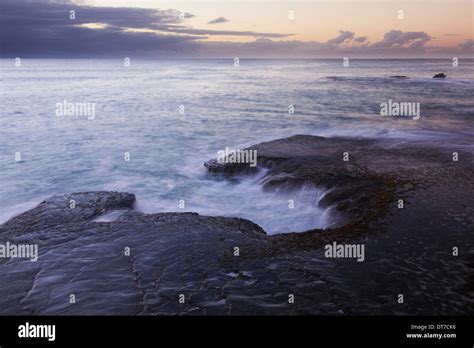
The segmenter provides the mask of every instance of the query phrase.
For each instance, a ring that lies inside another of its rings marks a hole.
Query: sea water
[[[98,190],[115,190],[135,193],[137,197],[136,209],[146,212],[191,211],[214,216],[232,216],[250,219],[271,234],[332,227],[331,211],[317,205],[326,189],[306,186],[296,191],[264,192],[261,185],[265,169],[253,176],[228,180],[208,174],[202,164],[227,147],[238,149],[265,141],[301,134],[366,137],[393,140],[397,142],[416,141],[453,144],[472,148],[474,107],[474,60],[461,60],[456,68],[450,60],[351,60],[348,67],[344,67],[341,60],[242,60],[236,68],[232,59],[210,60],[134,60],[127,68],[119,58],[114,60],[24,59],[18,68],[13,59],[0,59],[0,223],[34,206],[47,197],[63,193]],[[380,116],[380,104],[388,101],[420,103],[420,119]],[[58,112],[58,105],[70,103],[94,105],[94,113]],[[431,79],[437,72],[445,72],[449,77],[444,80]],[[390,79],[389,75],[408,75],[409,79]]]

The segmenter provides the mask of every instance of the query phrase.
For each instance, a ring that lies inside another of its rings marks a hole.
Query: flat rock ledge
[[[285,256],[265,257],[271,249],[270,239],[258,225],[240,218],[207,217],[194,213],[171,213],[143,214],[132,209],[136,197],[132,193],[110,192],[84,192],[52,197],[33,209],[17,216],[0,226],[1,243],[20,244],[38,244],[39,256],[36,262],[25,259],[0,259],[0,314],[9,315],[29,314],[38,315],[84,315],[225,314],[259,314],[338,313],[338,308],[332,301],[333,296],[321,274],[315,270],[309,280],[297,258],[289,259]],[[299,293],[309,297],[296,306],[288,304],[287,300],[294,278],[300,278],[300,284],[315,284],[301,289]],[[111,222],[94,221],[104,213],[121,212],[116,220]],[[312,302],[316,299],[325,305],[321,308]],[[70,295],[75,295],[75,303],[70,303]],[[180,303],[180,295],[185,297],[185,303]],[[72,209],[71,202],[76,202]]]
[[[472,312],[472,259],[462,254],[455,260],[443,249],[455,242],[471,246],[468,226],[472,225],[472,156],[460,151],[465,161],[457,163],[446,161],[452,151],[448,149],[429,149],[418,147],[384,147],[372,140],[296,136],[257,145],[259,166],[269,169],[264,181],[264,189],[294,189],[308,183],[330,190],[320,204],[336,207],[343,222],[339,228],[269,236],[256,224],[245,219],[201,216],[195,213],[168,213],[146,214],[133,210],[135,197],[132,193],[114,192],[82,192],[53,197],[0,226],[0,243],[37,244],[39,253],[38,260],[0,258],[0,315],[191,315],[195,314],[244,315],[276,315],[310,314],[329,315],[356,314],[455,314]],[[367,253],[365,262],[324,258],[323,244],[335,242],[365,242]],[[212,161],[205,164],[211,172],[228,176],[253,174],[243,166],[219,165]],[[403,308],[390,298],[407,288],[414,297]],[[107,213],[117,213],[115,221],[101,222],[98,218]],[[402,197],[410,209],[398,210],[395,202]],[[342,161],[343,152],[349,152],[349,162]],[[290,295],[295,296],[294,304],[288,301]]]

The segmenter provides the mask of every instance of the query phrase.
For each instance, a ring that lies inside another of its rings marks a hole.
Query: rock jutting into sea
[[[252,175],[263,167],[269,169],[261,184],[264,190],[297,190],[306,184],[327,190],[319,205],[332,208],[336,228],[270,236],[254,222],[238,218],[201,216],[195,213],[164,213],[146,214],[134,210],[135,197],[133,193],[99,191],[66,194],[46,199],[35,208],[13,218],[0,226],[0,243],[37,244],[39,254],[36,263],[26,259],[0,259],[0,314],[68,315],[93,314],[142,315],[165,314],[284,314],[467,314],[473,311],[473,260],[471,256],[474,208],[473,155],[467,148],[457,149],[459,161],[452,161],[453,148],[419,144],[385,144],[376,140],[298,135],[249,147],[258,151],[258,166],[254,168],[242,163],[222,163],[212,160],[205,163],[211,177],[221,175],[225,177]],[[325,258],[324,245],[357,243],[365,253],[361,258]],[[114,221],[100,222],[100,217],[111,212],[117,212]],[[407,301],[402,305],[396,301],[401,292]],[[459,247],[459,255],[453,255],[453,247]]]

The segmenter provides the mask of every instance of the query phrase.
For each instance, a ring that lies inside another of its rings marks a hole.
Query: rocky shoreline
[[[236,218],[202,216],[195,213],[168,213],[146,214],[133,210],[135,197],[132,193],[109,192],[85,192],[53,197],[0,226],[1,242],[38,244],[39,254],[37,262],[19,259],[0,259],[0,314],[116,314],[121,315],[190,314],[285,314],[467,314],[473,311],[474,267],[472,238],[474,222],[473,154],[463,149],[419,145],[414,146],[385,144],[375,140],[299,135],[263,143],[248,148],[258,150],[258,168],[240,164],[219,164],[214,159],[205,164],[211,175],[237,176],[253,175],[259,167],[269,169],[262,186],[266,190],[291,190],[310,184],[328,191],[320,205],[333,208],[337,228],[268,236],[262,228],[250,221]],[[324,256],[323,245],[333,243],[365,243],[366,261],[358,263],[353,259],[329,259]],[[96,219],[108,212],[118,212],[115,221],[101,222]],[[404,294],[405,303],[397,303],[398,294]],[[458,257],[451,254],[454,246],[460,248]],[[452,151],[458,152],[459,160],[453,162]],[[405,206],[399,209],[400,198]]]

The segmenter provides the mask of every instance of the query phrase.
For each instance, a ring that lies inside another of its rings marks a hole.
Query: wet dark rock
[[[144,314],[285,314],[455,314],[473,312],[472,261],[467,252],[453,258],[452,245],[470,246],[474,212],[473,155],[466,149],[458,149],[460,162],[452,162],[452,149],[416,144],[402,145],[381,143],[375,140],[319,137],[299,135],[252,146],[258,150],[258,166],[269,168],[262,185],[265,190],[292,190],[310,184],[329,190],[320,204],[333,207],[341,220],[339,228],[268,236],[258,225],[246,219],[202,216],[195,213],[168,213],[144,214],[133,209],[135,197],[132,193],[110,192],[84,192],[53,197],[0,226],[0,243],[36,243],[39,249],[38,262],[21,259],[0,259],[0,314]],[[334,241],[341,243],[365,243],[365,261],[325,258],[323,246]],[[218,165],[210,160],[205,166],[213,173],[227,175],[253,175],[248,166],[233,164]],[[121,211],[112,222],[97,222],[100,215]],[[404,290],[409,300],[404,307],[396,303],[396,295]],[[397,209],[397,199],[404,199],[405,209]],[[343,161],[343,152],[349,152],[349,162]],[[289,294],[294,295],[295,303],[288,303]],[[72,293],[77,302],[70,303]]]
[[[216,159],[212,159],[204,163],[204,165],[210,173],[220,173],[226,176],[230,176],[240,174],[250,174],[255,173],[259,170],[255,167],[251,167],[248,163],[237,163],[230,165],[226,163],[219,163]]]
[[[408,77],[404,75],[392,75],[394,76],[389,76],[389,78],[398,79],[407,79]]]
[[[134,194],[118,192],[86,192],[67,194],[60,196],[56,196],[42,202],[35,208],[24,213],[6,222],[3,226],[11,232],[19,230],[24,232],[25,228],[29,230],[33,230],[38,227],[43,228],[77,221],[80,222],[91,220],[107,211],[123,209],[133,209],[135,198]]]
[[[436,74],[432,77],[435,78],[439,78],[443,79],[447,77],[447,75],[443,73],[439,73],[437,74]]]
[[[379,161],[389,155],[393,157],[397,156],[395,151],[386,151],[378,149],[380,157],[372,155],[376,142],[372,140],[359,140],[298,135],[292,137],[259,144],[248,149],[257,149],[258,166],[271,169],[262,183],[265,190],[285,189],[290,190],[299,188],[304,185],[311,184],[317,187],[327,189],[328,192],[319,204],[324,207],[335,206],[340,215],[335,218],[347,221],[369,222],[367,214],[383,213],[393,201],[397,183],[390,173],[384,173],[368,170],[367,166],[373,160]],[[212,167],[212,173],[235,174],[246,173],[241,164],[222,164],[214,167],[212,159],[204,165],[208,168]],[[346,151],[349,156],[349,161],[343,161],[343,155]]]
[[[359,265],[346,260],[333,260],[339,266],[338,271],[348,286],[338,286],[338,300],[348,305],[341,309],[344,313],[371,314],[395,313],[385,311],[389,307],[398,313],[411,314],[467,313],[465,308],[474,309],[474,301],[468,295],[473,291],[470,273],[472,260],[467,253],[453,258],[452,249],[453,245],[468,245],[474,221],[474,183],[471,178],[474,167],[474,157],[471,148],[447,144],[440,146],[430,144],[347,138],[327,138],[303,135],[252,145],[258,154],[258,166],[269,169],[263,180],[263,188],[267,190],[297,189],[308,183],[328,191],[319,204],[328,207],[334,207],[336,212],[334,219],[340,219],[339,227],[326,230],[314,230],[302,233],[293,233],[271,236],[273,255],[279,255],[283,249],[292,255],[298,255],[306,249],[310,254],[335,240],[339,243],[351,243],[362,240],[371,256]],[[386,299],[403,287],[426,294],[422,297],[417,297],[410,305],[402,309]],[[239,173],[239,169],[231,168],[233,164],[226,164],[215,172]],[[463,300],[458,303],[454,296],[445,297],[453,291]],[[456,150],[462,161],[453,161],[452,156]],[[414,266],[422,268],[423,272],[409,271]],[[349,161],[343,161],[343,155],[346,151],[349,155]],[[434,291],[428,295],[422,290],[428,287]],[[442,297],[447,299],[443,304],[435,302]],[[405,270],[396,274],[389,271],[401,269]],[[398,207],[399,199],[403,200],[403,208]],[[322,311],[327,307],[317,307]]]
[[[282,256],[265,258],[271,251],[270,239],[260,227],[250,221],[238,218],[208,217],[193,213],[169,213],[145,214],[133,210],[134,194],[119,192],[86,192],[53,197],[44,201],[37,207],[12,219],[0,227],[1,242],[38,244],[39,254],[37,263],[24,259],[0,259],[0,314],[129,314],[248,314],[309,313],[310,299],[302,299],[297,307],[288,303],[288,286],[279,282],[280,268],[288,270],[294,268],[293,261]],[[94,222],[95,217],[117,209],[123,212],[114,222]],[[320,289],[315,293],[330,301],[327,289]],[[293,272],[295,278],[305,279],[305,272]],[[279,268],[268,269],[270,262],[279,264]],[[70,208],[70,199],[76,200],[76,207]],[[75,294],[76,302],[70,303],[70,294]],[[178,302],[182,293],[186,303]],[[235,247],[240,250],[235,257]]]

